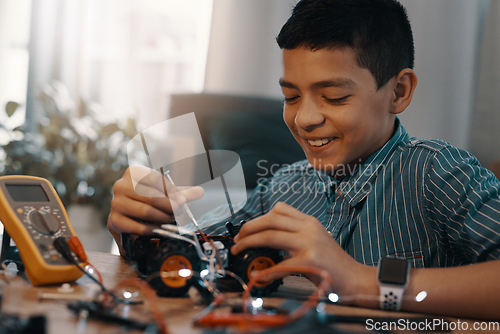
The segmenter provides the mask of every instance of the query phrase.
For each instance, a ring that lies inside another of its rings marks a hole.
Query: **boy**
[[[500,183],[490,172],[482,168],[473,156],[442,141],[410,139],[397,117],[410,103],[417,81],[413,66],[413,36],[404,8],[395,0],[301,0],[276,38],[283,54],[283,75],[280,82],[284,96],[284,120],[306,154],[307,160],[282,169],[271,178],[261,182],[235,220],[248,220],[235,239],[236,244],[231,251],[237,253],[248,248],[270,246],[287,251],[290,257],[277,265],[311,265],[328,271],[333,279],[332,288],[340,297],[340,301],[366,307],[377,307],[478,318],[500,318],[500,287],[496,281],[500,273]],[[173,222],[172,208],[166,199],[142,197],[135,193],[128,172],[114,185],[114,197],[107,227],[118,241],[120,232],[147,233],[148,227],[135,221],[141,219],[162,223]],[[184,192],[186,201],[202,196],[198,187]],[[421,291],[427,291],[427,297],[420,303],[413,298]],[[408,262],[414,267],[409,272],[400,264]],[[152,181],[151,188],[162,187]],[[396,263],[393,267],[381,263]]]

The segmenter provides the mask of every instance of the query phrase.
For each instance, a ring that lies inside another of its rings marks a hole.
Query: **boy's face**
[[[385,144],[394,132],[394,116],[391,112],[391,102],[394,98],[393,82],[394,78],[378,90],[375,79],[369,70],[358,65],[354,51],[350,48],[336,49],[321,49],[314,51],[307,48],[283,50],[284,75],[279,81],[285,98],[284,107],[284,120],[292,133],[304,151],[310,163],[317,169],[322,169],[330,172],[359,163]]]

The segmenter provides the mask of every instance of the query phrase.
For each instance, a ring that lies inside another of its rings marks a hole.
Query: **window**
[[[207,51],[212,3],[206,0],[158,0],[107,0],[91,0],[83,3],[81,81],[82,95],[84,99],[98,101],[107,109],[111,110],[118,115],[129,114],[139,115],[139,120],[148,125],[164,120],[168,103],[168,95],[173,92],[199,92],[203,87],[205,62]]]
[[[11,119],[4,112],[0,112],[0,123],[9,128],[13,128],[24,123],[28,72],[29,56],[28,51],[30,10],[31,0],[1,0],[0,5],[0,99],[1,108],[4,109],[9,101],[15,102],[19,104],[18,109]],[[9,138],[3,138],[5,134],[0,134],[0,141],[3,142]]]
[[[212,0],[76,0],[72,1],[56,0],[48,2],[25,0],[1,0],[0,6],[0,102],[15,101],[27,109],[26,117],[35,119],[43,110],[38,100],[40,90],[46,85],[57,80],[67,87],[70,97],[76,101],[97,102],[104,112],[120,117],[129,115],[135,117],[146,126],[165,118],[169,93],[181,91],[192,92],[202,91],[212,9]],[[15,112],[18,119],[8,121],[20,123],[24,122],[24,113]]]

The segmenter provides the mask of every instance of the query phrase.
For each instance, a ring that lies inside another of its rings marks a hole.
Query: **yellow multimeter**
[[[82,276],[82,271],[63,257],[54,247],[54,240],[61,238],[68,239],[77,235],[71,225],[66,211],[60,199],[52,185],[44,178],[29,176],[20,175],[16,176],[0,176],[0,220],[4,226],[4,236],[2,244],[2,253],[1,257],[2,263],[5,261],[16,262],[15,256],[9,255],[8,249],[11,236],[17,247],[18,257],[22,262],[28,278],[33,285],[53,284],[74,281]],[[75,261],[82,264],[82,261],[75,255]]]

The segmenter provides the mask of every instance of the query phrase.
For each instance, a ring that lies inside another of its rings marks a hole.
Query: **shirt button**
[[[338,188],[336,192],[337,196],[342,196],[343,194],[341,190],[339,189]]]

